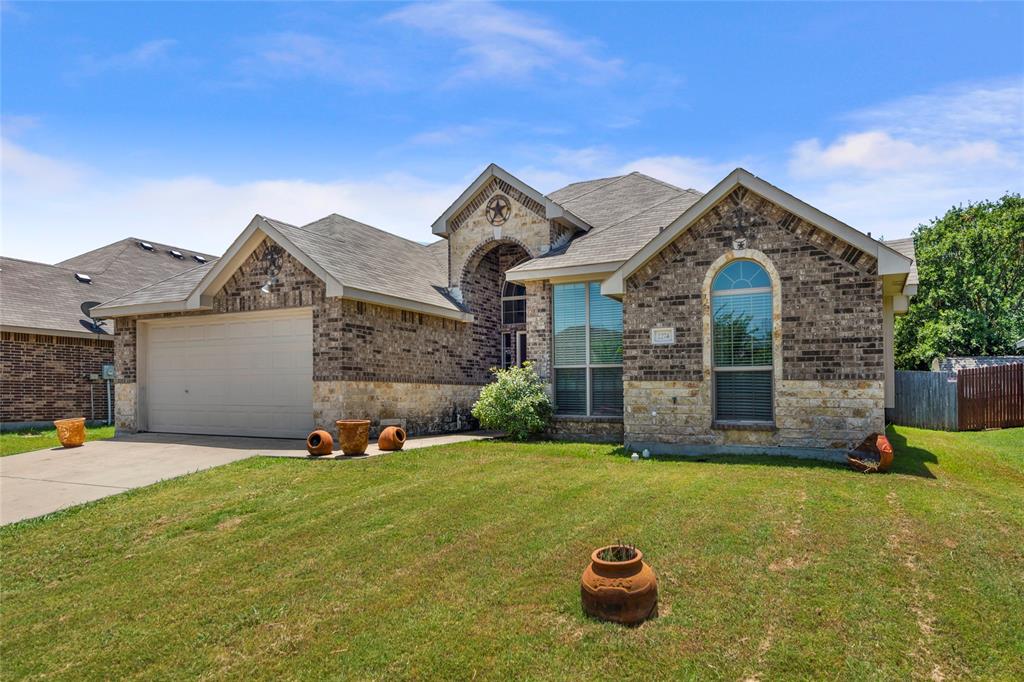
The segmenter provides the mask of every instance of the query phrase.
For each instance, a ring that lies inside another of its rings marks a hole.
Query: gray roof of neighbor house
[[[933,359],[931,371],[958,371],[963,369],[1020,364],[1024,364],[1024,355],[1019,356],[957,356]]]
[[[912,260],[906,283],[907,286],[915,286],[919,284],[914,242],[913,238],[903,238],[901,239],[887,240],[882,242],[887,246]]]
[[[699,199],[703,194],[693,189],[682,189],[648,176],[635,172],[627,175],[572,184],[548,195],[550,199],[560,204],[593,226],[591,231],[574,239],[564,247],[512,268],[515,273],[600,263],[614,263],[626,260]]]
[[[215,258],[207,254],[134,238],[127,238],[53,265],[0,256],[0,326],[7,328],[23,328],[58,334],[110,334],[110,325],[95,325],[82,309],[85,302],[98,303],[198,266],[195,256],[209,260]],[[141,248],[140,242],[152,246],[152,250]],[[79,281],[78,274],[87,276],[89,281]],[[170,255],[171,250],[181,253],[181,258]]]

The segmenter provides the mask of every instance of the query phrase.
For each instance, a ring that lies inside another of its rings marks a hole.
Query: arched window
[[[516,324],[525,323],[526,319],[526,291],[524,285],[513,282],[505,282],[502,292],[502,320],[503,324]]]
[[[716,276],[711,288],[712,322],[712,357],[714,384],[715,420],[727,422],[769,422],[773,421],[772,396],[772,294],[771,281],[766,271],[757,263],[746,260],[735,260],[726,265]]]

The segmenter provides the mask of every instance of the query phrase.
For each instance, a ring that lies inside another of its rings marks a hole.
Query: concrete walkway
[[[111,440],[86,442],[82,447],[71,449],[56,448],[18,454],[0,458],[0,525],[34,517],[150,484],[258,455],[309,458],[303,440],[145,433],[119,436]],[[409,439],[404,449],[484,439],[495,435],[484,433],[462,433]],[[317,459],[356,459],[341,456],[341,452]],[[381,454],[373,443],[364,457]]]

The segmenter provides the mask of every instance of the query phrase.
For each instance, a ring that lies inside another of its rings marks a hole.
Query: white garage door
[[[146,384],[147,430],[156,432],[289,437],[305,437],[312,428],[312,322],[310,310],[302,310],[283,315],[253,313],[181,320],[170,324],[158,323],[147,326]]]

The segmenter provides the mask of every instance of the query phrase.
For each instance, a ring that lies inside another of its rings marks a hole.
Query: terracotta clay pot
[[[333,450],[333,438],[330,433],[325,430],[318,429],[312,432],[308,437],[306,443],[307,449],[310,455],[315,456],[320,456],[332,454]]]
[[[855,452],[847,455],[848,464],[857,471],[868,473],[884,472],[889,470],[894,458],[893,448],[885,435],[876,433],[869,436],[857,447]],[[857,453],[863,453],[862,457],[857,455]]]
[[[608,548],[604,547],[593,551],[591,561],[581,577],[581,596],[583,608],[588,615],[603,620],[629,625],[635,625],[657,615],[657,578],[650,566],[643,561],[643,554],[637,549],[635,557],[626,561],[611,562],[600,559],[598,555]]]
[[[62,446],[66,448],[77,447],[83,445],[85,441],[85,417],[57,420],[53,422],[56,428],[58,437]]]
[[[388,426],[381,433],[378,440],[378,446],[381,451],[394,451],[401,450],[406,440],[407,436],[405,430],[400,427],[394,426]]]
[[[337,420],[336,424],[339,431],[339,443],[342,451],[346,456],[364,455],[368,446],[370,421],[366,420]]]

